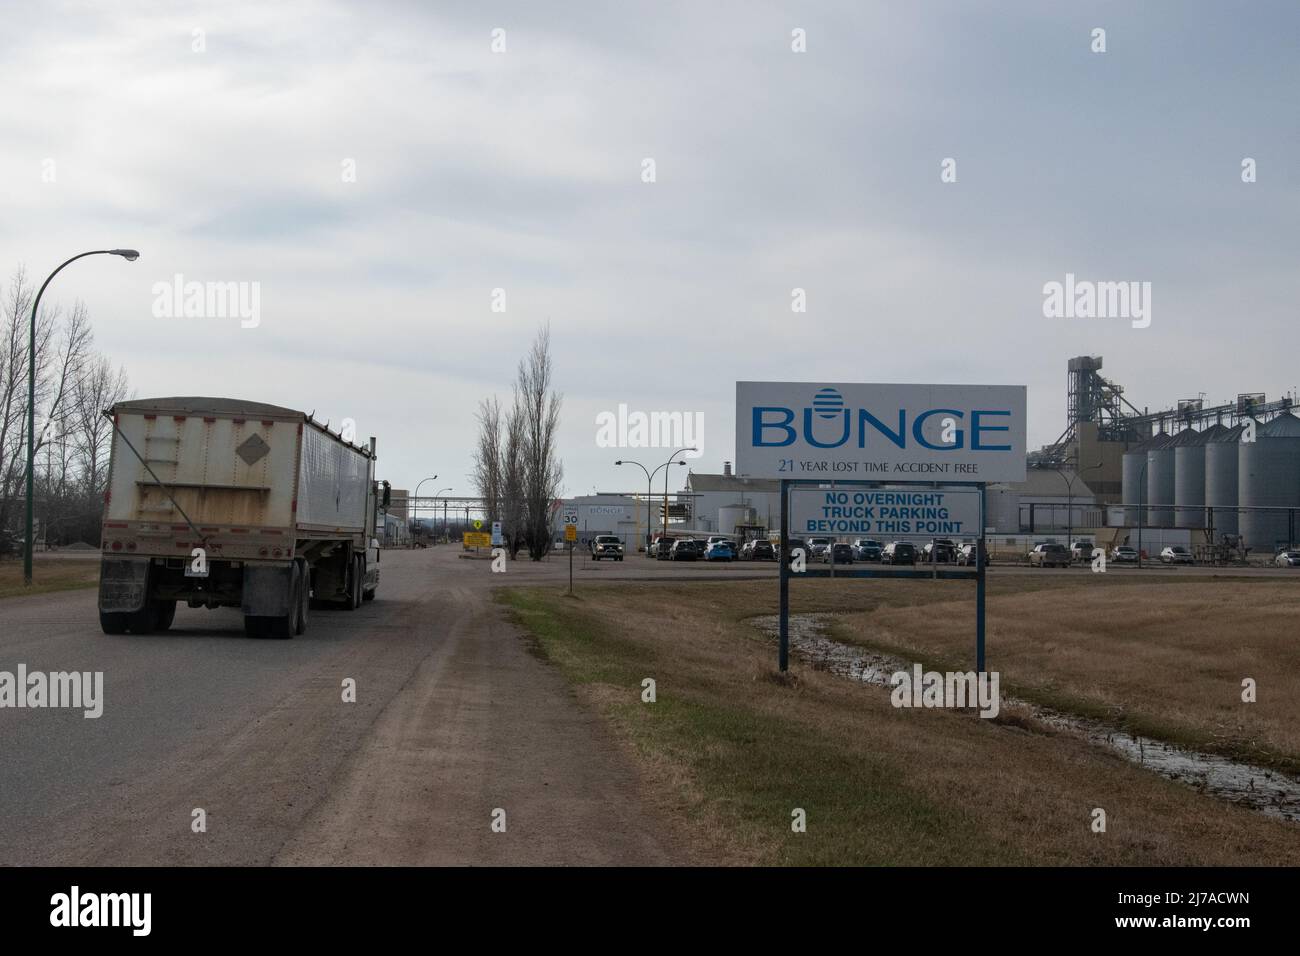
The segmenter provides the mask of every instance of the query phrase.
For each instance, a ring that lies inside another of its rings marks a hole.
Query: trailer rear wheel
[[[151,633],[156,629],[158,622],[158,607],[156,603],[151,601],[147,601],[141,610],[125,615],[127,619],[127,628],[133,635],[146,635]]]
[[[173,600],[155,601],[156,610],[155,614],[156,620],[156,629],[160,631],[165,631],[169,630],[174,621],[176,610],[177,602]]]
[[[300,566],[296,561],[292,566],[288,609],[285,614],[264,618],[266,636],[276,639],[290,639],[296,634],[301,612],[303,584]]]
[[[295,562],[299,568],[300,590],[294,629],[294,635],[303,635],[307,628],[308,611],[310,603],[310,573],[304,561]]]
[[[351,564],[351,572],[348,582],[348,595],[345,605],[348,610],[354,610],[361,606],[363,598],[364,580],[364,559],[359,555],[354,555]]]

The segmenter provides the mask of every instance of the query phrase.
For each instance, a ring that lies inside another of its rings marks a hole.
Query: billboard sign
[[[749,382],[738,382],[736,416],[736,473],[762,479],[812,479],[896,482],[1022,482],[1026,476],[1026,388],[1022,386]]]
[[[975,489],[932,489],[912,486],[908,488],[817,488],[795,487],[790,490],[790,534],[798,537],[811,536],[862,537],[888,540],[911,537],[979,537],[981,528],[980,493]]]

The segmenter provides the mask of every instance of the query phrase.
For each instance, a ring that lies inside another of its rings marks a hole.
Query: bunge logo
[[[813,400],[813,406],[819,418],[833,420],[844,408],[844,400],[838,391],[830,386],[818,390]]]
[[[979,409],[929,408],[915,415],[909,426],[907,409],[877,410],[880,416],[865,408],[849,408],[840,392],[829,386],[817,390],[810,405],[798,411],[784,406],[753,406],[751,422],[753,447],[785,447],[793,444],[801,437],[808,445],[818,448],[840,448],[855,437],[857,448],[866,448],[870,429],[900,449],[907,449],[909,441],[922,448],[938,451],[952,451],[968,448],[972,451],[1003,452],[1011,450],[1011,445],[991,443],[997,439],[987,433],[1009,433],[1010,425],[993,423],[1012,417],[1012,410],[1003,408]],[[815,427],[814,417],[826,422],[839,422],[835,425]],[[897,427],[892,426],[896,415]]]

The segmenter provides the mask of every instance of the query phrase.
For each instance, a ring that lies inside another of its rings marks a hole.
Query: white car
[[[1167,546],[1161,552],[1159,557],[1163,563],[1174,564],[1193,564],[1193,557],[1191,553],[1187,548],[1180,546]]]
[[[1279,553],[1276,557],[1274,562],[1277,567],[1300,567],[1300,550],[1286,550]]]
[[[832,539],[828,537],[812,537],[808,539],[809,557],[813,559],[820,558],[821,556],[832,543]]]

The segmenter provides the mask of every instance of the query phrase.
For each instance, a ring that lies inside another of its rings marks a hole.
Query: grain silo
[[[1174,443],[1187,433],[1183,432],[1176,436],[1166,436],[1167,440],[1158,447],[1150,448],[1147,453],[1147,489],[1148,515],[1146,523],[1149,527],[1169,528],[1174,526],[1175,454]]]
[[[1257,554],[1272,555],[1276,548],[1293,544],[1295,512],[1249,510],[1255,508],[1300,508],[1300,419],[1287,412],[1256,428],[1256,441],[1238,444],[1238,462],[1239,502],[1243,509],[1239,524],[1245,546]]]
[[[1130,448],[1122,457],[1121,496],[1125,505],[1124,514],[1124,525],[1131,527],[1147,523],[1146,516],[1139,513],[1139,504],[1148,500],[1144,479],[1148,453],[1151,449],[1163,447],[1170,439],[1169,435],[1161,433]]]
[[[1171,443],[1174,448],[1175,471],[1174,484],[1174,501],[1175,505],[1174,526],[1182,528],[1205,528],[1206,480],[1206,446],[1225,428],[1217,424],[1199,432],[1189,429],[1183,432]]]
[[[1215,535],[1239,533],[1237,509],[1239,501],[1238,468],[1238,443],[1245,425],[1238,425],[1232,428],[1223,428],[1205,445],[1205,505],[1210,509]]]

